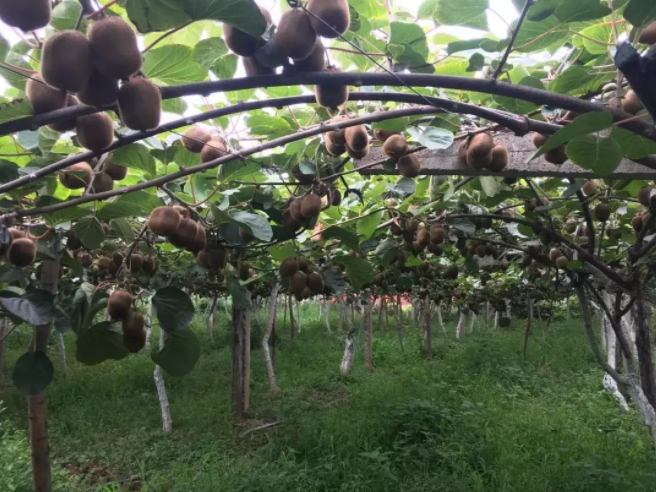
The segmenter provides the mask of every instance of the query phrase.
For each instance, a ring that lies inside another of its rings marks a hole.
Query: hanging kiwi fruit
[[[47,126],[52,130],[57,132],[62,133],[74,130],[77,122],[76,117],[71,119],[62,121],[50,124]],[[74,106],[80,103],[75,96],[69,95],[68,94],[66,102],[66,107],[70,106]]]
[[[329,132],[324,135],[325,139],[325,143],[326,149],[328,153],[334,156],[340,156],[346,152],[346,147],[344,143],[335,143],[330,135],[333,132]]]
[[[111,177],[115,181],[120,181],[126,178],[128,174],[128,168],[114,163],[109,160],[104,162],[103,172]]]
[[[177,228],[174,233],[168,236],[169,242],[176,247],[182,249],[188,249],[193,245],[196,240],[197,232],[198,232],[196,223],[191,218],[182,218]]]
[[[317,294],[322,294],[324,290],[324,284],[322,276],[316,272],[311,272],[306,277],[306,282],[307,286],[312,293]]]
[[[283,210],[281,218],[281,222],[284,228],[292,232],[298,231],[302,226],[302,222],[295,219],[292,215],[291,210],[291,206],[288,208]]]
[[[41,76],[48,85],[61,90],[74,93],[82,91],[87,85],[93,70],[92,54],[90,42],[81,32],[73,30],[58,31],[48,38],[42,48],[41,67]]]
[[[630,114],[634,115],[640,112],[644,107],[637,95],[633,90],[629,90],[624,97],[622,101],[622,109],[626,112]]]
[[[300,72],[322,72],[326,67],[326,50],[323,44],[319,38],[317,38],[314,48],[308,57],[302,60],[298,60],[294,62],[294,67]]]
[[[172,207],[162,206],[154,209],[148,218],[147,225],[151,232],[159,236],[169,236],[175,233],[177,230],[182,218],[177,210]]]
[[[226,249],[221,248],[216,248],[208,250],[207,255],[207,263],[209,267],[214,270],[222,269],[226,266],[228,257]]]
[[[301,293],[305,289],[307,285],[306,274],[299,270],[292,275],[290,279],[290,289],[295,293]]]
[[[642,44],[652,45],[656,44],[656,21],[652,21],[647,27],[643,29],[639,38],[638,37],[638,42]]]
[[[87,162],[80,162],[72,165],[62,170],[62,171],[59,175],[59,180],[63,186],[69,189],[77,189],[86,188],[91,183],[92,177],[92,168]]]
[[[279,270],[280,276],[284,278],[288,278],[290,277],[299,270],[299,266],[298,262],[295,257],[286,257],[281,263]]]
[[[224,22],[223,27],[225,42],[229,49],[236,54],[243,57],[253,57],[259,47],[265,44],[265,41],[260,37],[256,37]],[[272,22],[272,17],[268,10],[262,7],[258,7],[269,26]]]
[[[52,87],[46,84],[40,74],[34,74],[26,81],[26,95],[28,100],[31,104],[35,114],[40,114],[64,108],[67,104],[67,96],[66,92]]]
[[[197,230],[196,235],[193,242],[190,244],[188,249],[193,253],[196,253],[207,248],[207,242],[206,231],[203,225],[199,223],[196,224]]]
[[[204,127],[198,126],[192,126],[185,131],[182,136],[181,141],[184,148],[193,153],[201,153],[205,144],[209,142],[212,138],[210,130]]]
[[[385,154],[389,157],[393,159],[398,159],[407,153],[408,149],[408,144],[406,139],[401,135],[393,135],[388,138],[385,142],[383,146],[383,150]]]
[[[494,146],[494,141],[491,135],[487,132],[474,135],[469,141],[466,156],[467,163],[472,169],[481,170],[490,165],[492,161],[492,153]]]
[[[374,129],[373,132],[374,136],[379,142],[384,143],[391,137],[395,135],[399,135],[399,133],[393,131],[381,129]]]
[[[347,147],[356,152],[360,152],[366,149],[369,145],[369,135],[365,125],[357,125],[355,126],[347,127],[345,130],[345,139]]]
[[[303,197],[300,201],[300,212],[303,218],[310,219],[318,216],[321,211],[321,198],[317,195],[312,193]]]
[[[123,344],[126,350],[131,353],[137,353],[142,350],[145,346],[146,342],[146,331],[142,329],[140,333],[128,335],[124,333],[123,336]]]
[[[113,105],[117,101],[119,92],[118,80],[106,77],[98,69],[94,69],[85,88],[76,94],[82,103],[100,108]]]
[[[114,128],[112,119],[106,113],[96,113],[94,114],[78,117],[76,121],[76,136],[81,146],[95,152],[98,152],[112,144],[114,136]]]
[[[89,28],[87,34],[92,51],[94,64],[101,74],[110,79],[116,80],[125,79],[139,71],[142,66],[142,58],[135,33],[127,22],[116,16],[107,16],[93,22]]]
[[[488,165],[488,169],[493,172],[499,172],[503,170],[507,166],[508,160],[508,155],[507,148],[503,145],[498,144],[494,147],[492,151],[492,162]]]
[[[341,85],[328,82],[324,84],[319,84],[315,86],[315,96],[318,104],[326,109],[337,110],[341,106],[347,102],[349,95],[349,89],[347,85]],[[340,68],[329,66],[323,72],[341,72]]]
[[[414,178],[420,175],[421,169],[421,165],[416,155],[414,154],[407,154],[399,159],[397,163],[398,174],[406,178]]]
[[[0,4],[0,19],[7,25],[18,28],[25,32],[32,31],[46,27],[51,22],[52,9],[50,0],[3,0]]]
[[[539,149],[545,145],[548,139],[548,137],[542,134],[536,132],[533,136],[533,140],[532,140],[535,147]]]
[[[142,266],[143,260],[142,254],[134,253],[130,255],[130,256],[126,258],[126,265],[132,273],[136,273],[140,271]]]
[[[248,77],[264,75],[270,75],[275,73],[274,69],[265,65],[261,63],[254,57],[242,57],[241,59],[243,64],[246,75]]]
[[[611,206],[607,203],[601,203],[595,207],[594,212],[596,219],[601,222],[606,222],[610,218],[611,212]]]
[[[7,251],[7,260],[14,265],[21,268],[31,265],[35,261],[37,248],[36,243],[31,238],[25,237],[13,239]]]
[[[139,130],[143,131],[155,128],[159,126],[162,102],[159,88],[144,77],[132,77],[126,82],[122,84],[118,94],[118,105],[121,119],[126,126],[133,130]]]
[[[439,225],[432,225],[429,231],[430,237],[430,242],[437,244],[442,244],[446,238],[446,234],[444,228]]]
[[[306,58],[311,54],[316,42],[317,36],[316,32],[312,26],[309,15],[303,10],[299,8],[294,8],[284,12],[281,17],[274,38],[275,42],[286,55],[295,60],[302,60]]]
[[[203,147],[201,154],[201,162],[206,163],[214,160],[223,157],[228,154],[227,150],[227,146],[225,140],[220,137],[214,137],[206,143]]]
[[[144,317],[140,312],[136,310],[132,310],[129,315],[122,323],[122,330],[125,335],[132,336],[139,335],[144,329]]]
[[[548,151],[544,154],[544,158],[546,161],[555,165],[561,165],[565,163],[568,159],[565,146],[564,145],[555,148]]]
[[[297,199],[290,203],[289,209],[292,219],[297,222],[301,224],[305,222],[305,217],[301,213],[302,199]]]
[[[310,0],[307,5],[307,10],[313,15],[309,15],[311,24],[318,35],[327,38],[337,38],[347,32],[350,26],[350,15],[349,6],[347,0]]]
[[[131,293],[124,290],[114,290],[109,297],[107,305],[107,311],[110,317],[113,319],[122,321],[128,319],[132,310],[133,297]]]
[[[26,237],[25,236],[25,232],[21,230],[14,227],[10,227],[7,231],[9,235],[9,241],[6,243],[0,243],[0,255],[5,255],[10,247],[14,240]]]
[[[244,260],[239,263],[239,269],[238,267],[239,276],[242,281],[248,280],[249,277],[250,279],[251,271],[251,267],[250,262]]]
[[[91,185],[90,194],[95,194],[102,193],[113,190],[114,184],[114,180],[108,175],[104,173],[97,173],[93,178]]]
[[[641,204],[645,207],[650,207],[650,197],[653,187],[649,186],[645,186],[641,187],[638,193],[638,199]]]
[[[352,149],[347,145],[346,146],[346,150],[349,156],[353,159],[357,159],[357,160],[365,158],[369,153],[370,149],[367,145],[364,149],[360,151],[356,151]]]
[[[102,271],[108,271],[110,270],[112,266],[112,262],[109,258],[105,256],[102,256],[98,258],[96,263],[99,270]]]

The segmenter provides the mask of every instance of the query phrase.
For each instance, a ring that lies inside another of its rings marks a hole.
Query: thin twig
[[[516,39],[524,21],[527,15],[529,9],[533,4],[533,0],[526,0],[526,3],[515,28],[512,33],[510,41],[502,58],[497,68],[494,73],[493,78],[496,80],[503,73],[503,69],[513,48],[514,43]]]

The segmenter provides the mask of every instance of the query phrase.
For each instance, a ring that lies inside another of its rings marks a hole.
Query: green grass
[[[158,402],[152,378],[153,365],[146,354],[87,368],[73,361],[73,338],[68,336],[69,368],[67,376],[59,374],[48,392],[52,454],[58,469],[84,481],[84,487],[58,473],[55,480],[68,490],[187,492],[249,491],[449,492],[490,491],[517,492],[574,492],[653,491],[656,478],[651,441],[636,412],[626,415],[601,386],[601,373],[593,361],[578,319],[536,329],[530,343],[528,362],[521,361],[522,321],[509,331],[480,330],[463,340],[445,339],[436,328],[435,359],[428,363],[422,355],[420,330],[408,325],[402,352],[395,329],[376,331],[374,343],[375,372],[364,371],[360,343],[353,374],[345,379],[337,374],[343,348],[343,334],[327,334],[323,323],[305,320],[302,334],[291,341],[286,329],[279,338],[276,370],[281,393],[273,396],[268,392],[262,355],[258,344],[252,355],[251,421],[235,424],[230,401],[230,356],[227,320],[222,316],[217,329],[217,349],[207,343],[195,372],[183,378],[166,378],[175,431],[162,435]],[[25,429],[25,403],[11,387],[0,391],[0,396],[8,410],[0,417],[19,430]],[[280,427],[238,437],[249,426],[280,419]],[[26,342],[19,334],[10,341],[9,368]],[[449,335],[456,332],[452,323],[448,324]]]

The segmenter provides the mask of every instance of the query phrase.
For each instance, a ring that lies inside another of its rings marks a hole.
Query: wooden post
[[[243,418],[245,412],[248,410],[250,397],[250,327],[249,310],[239,307],[233,302],[232,327],[232,397],[235,408],[236,417],[239,419]],[[242,293],[246,299],[251,300],[251,292],[247,289],[243,289]]]

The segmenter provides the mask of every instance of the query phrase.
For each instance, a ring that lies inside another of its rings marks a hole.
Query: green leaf
[[[419,129],[412,127],[407,130],[409,134],[427,148],[433,150],[449,148],[453,143],[454,134],[446,129],[431,126],[427,126],[421,132]]]
[[[500,96],[494,96],[494,101],[505,110],[517,114],[527,114],[539,108],[539,106],[527,101],[523,101],[515,98]],[[540,79],[529,76],[528,75],[520,80],[519,85],[536,88],[543,90],[545,89],[544,85]]]
[[[484,68],[485,64],[485,60],[484,56],[480,53],[474,53],[469,60],[469,65],[467,69],[468,72],[475,72],[480,71]]]
[[[118,236],[120,238],[128,243],[134,240],[134,232],[131,227],[129,222],[124,218],[118,218],[110,220],[109,224],[111,228]]]
[[[175,98],[173,99],[169,99],[162,101],[162,111],[177,114],[184,114],[188,107],[187,103],[181,98]]]
[[[549,85],[549,90],[557,93],[578,96],[593,92],[606,82],[613,78],[613,75],[595,73],[590,67],[572,66],[563,72],[554,80]]]
[[[134,23],[140,33],[145,33],[157,31],[164,31],[179,27],[190,20],[189,16],[185,13],[180,3],[166,0],[129,0],[126,4],[127,13],[130,21]]]
[[[394,241],[390,240],[385,240],[378,245],[375,251],[375,255],[379,257],[382,263],[386,264],[392,261],[396,257],[399,250],[398,245]]]
[[[203,68],[195,61],[191,48],[183,45],[168,45],[163,47],[150,50],[144,56],[143,73],[156,82],[162,85],[172,85],[203,81],[207,78],[208,74],[207,69]]]
[[[487,21],[485,13],[488,7],[488,0],[439,0],[434,8],[433,13],[436,21],[440,24],[455,26],[463,26],[487,30]]]
[[[296,250],[291,242],[286,242],[286,243],[268,248],[269,255],[275,260],[281,262],[286,258],[296,256]]]
[[[82,9],[81,5],[79,2],[71,0],[66,0],[55,7],[52,12],[52,16],[50,26],[56,30],[60,31],[67,30],[72,30],[76,29],[77,22],[80,17]],[[85,32],[89,22],[86,18],[82,18],[80,29],[81,32]]]
[[[92,213],[89,209],[78,207],[72,207],[66,209],[46,214],[43,216],[46,222],[50,226],[54,226],[61,223],[85,217]],[[63,201],[47,195],[41,195],[35,201],[35,207],[42,207],[62,203]]]
[[[36,326],[45,325],[50,323],[52,319],[54,311],[54,296],[51,292],[41,289],[35,289],[27,292],[21,296],[5,297],[8,291],[3,291],[0,299],[0,303],[8,312],[27,323]]]
[[[151,300],[156,311],[157,318],[163,330],[169,333],[188,329],[194,317],[195,311],[192,301],[187,294],[177,287],[168,286],[158,290]]]
[[[543,50],[558,43],[563,43],[573,35],[569,31],[569,26],[561,22],[555,16],[551,16],[539,22],[525,21],[522,25],[514,44],[514,49],[520,52],[535,52]]]
[[[129,168],[139,169],[149,175],[154,176],[156,173],[156,164],[154,159],[148,151],[148,148],[140,144],[130,144],[115,150],[112,154],[112,162]]]
[[[612,131],[611,136],[619,145],[622,149],[623,156],[629,159],[639,159],[652,154],[656,154],[656,142],[653,141],[623,128],[615,126]]]
[[[8,102],[4,102],[0,104],[0,123],[2,123],[33,115],[33,110],[31,105],[27,99],[16,99]],[[3,73],[2,75],[7,75]]]
[[[0,159],[0,183],[6,183],[14,180],[19,178],[19,166],[15,163],[4,159]]]
[[[491,197],[495,196],[499,191],[499,186],[497,181],[494,177],[490,176],[481,176],[480,181],[481,187],[486,196]]]
[[[251,131],[251,135],[264,135],[271,139],[278,138],[292,133],[295,131],[285,119],[264,114],[249,116],[246,122]]]
[[[607,53],[608,48],[608,44],[612,44],[614,40],[613,26],[604,24],[599,24],[582,30],[580,39],[583,45],[588,52],[595,55],[603,55]],[[579,40],[578,36],[575,40]]]
[[[410,122],[410,118],[406,117],[402,117],[373,123],[372,126],[373,129],[379,129],[392,131],[401,132],[405,131],[408,126]]]
[[[151,358],[154,362],[165,370],[170,376],[184,376],[192,371],[200,357],[201,349],[199,341],[193,331],[189,330],[179,332],[174,332],[167,335],[163,349],[152,353]]]
[[[582,168],[591,170],[603,176],[610,174],[618,167],[622,159],[622,150],[619,144],[613,138],[604,138],[597,136],[586,135],[572,140],[567,146],[567,154],[570,160]]]
[[[343,244],[350,249],[359,250],[359,239],[357,235],[340,227],[336,226],[333,226],[328,228],[323,231],[323,236],[325,240],[331,239],[335,239],[339,240]]]
[[[555,16],[562,22],[578,22],[595,20],[611,14],[611,9],[605,4],[600,3],[599,0],[576,0],[575,2],[569,1],[562,3],[555,11]]]
[[[116,201],[107,204],[97,213],[97,217],[101,220],[108,221],[112,219],[123,217],[135,217],[149,214],[155,208],[165,204],[160,198],[145,191],[141,190],[119,197]]]
[[[12,375],[12,380],[16,388],[22,395],[27,397],[36,395],[44,391],[52,381],[54,377],[54,366],[46,354],[42,351],[36,350],[37,351],[24,353],[16,362]]]
[[[383,215],[383,211],[381,211],[364,217],[357,220],[356,225],[356,229],[359,234],[363,236],[365,240],[371,237],[380,223]]]
[[[365,284],[369,284],[373,282],[374,270],[371,264],[366,260],[348,255],[341,256],[337,256],[333,260],[335,263],[344,265],[354,291],[359,292]]]
[[[227,280],[227,289],[231,296],[233,301],[233,305],[241,309],[250,309],[251,307],[250,294],[245,287],[242,286],[237,278],[230,276]]]
[[[228,54],[228,49],[223,39],[219,37],[214,37],[202,40],[194,47],[193,54],[194,60],[202,67],[209,70],[220,58]]]
[[[230,24],[239,29],[256,37],[259,37],[263,35],[267,26],[266,20],[262,14],[254,0],[183,0],[184,9],[187,14],[192,20],[200,20],[205,19],[218,21]]]
[[[264,217],[260,215],[246,212],[237,212],[230,215],[230,217],[233,221],[251,232],[254,237],[262,241],[270,241],[274,235],[269,221]]]
[[[60,133],[53,130],[47,127],[41,127],[38,131],[38,146],[43,155],[49,154],[57,142],[60,137]]]
[[[417,24],[412,23],[396,22],[390,22],[390,33],[389,44],[398,45],[408,45],[425,59],[429,53],[426,37],[423,29]]]
[[[634,26],[639,27],[644,26],[654,20],[656,20],[656,4],[651,0],[631,0],[627,5],[624,11],[624,18]]]
[[[175,148],[177,149],[175,153],[174,161],[179,167],[184,168],[195,166],[201,163],[200,159],[200,155],[195,153],[190,152],[180,145],[176,145]]]
[[[220,79],[228,79],[233,78],[235,74],[237,69],[238,58],[235,54],[230,54],[220,58],[215,62],[211,68],[211,71]]]
[[[394,196],[400,198],[404,198],[414,193],[416,189],[416,181],[412,178],[401,178],[395,183],[390,183],[388,186],[388,191]]]
[[[80,220],[75,224],[74,229],[75,234],[82,242],[85,247],[89,249],[97,249],[105,239],[105,232],[99,220],[93,216],[89,218],[84,218]]]
[[[578,117],[571,123],[564,127],[549,138],[543,147],[537,150],[527,161],[527,163],[551,150],[556,148],[578,137],[580,137],[609,128],[613,123],[613,118],[611,113],[605,112],[594,112],[584,114]]]
[[[85,365],[96,365],[108,360],[120,360],[126,357],[129,353],[124,346],[122,333],[113,328],[113,323],[108,321],[103,321],[92,326],[78,337],[76,341],[76,360]]]

